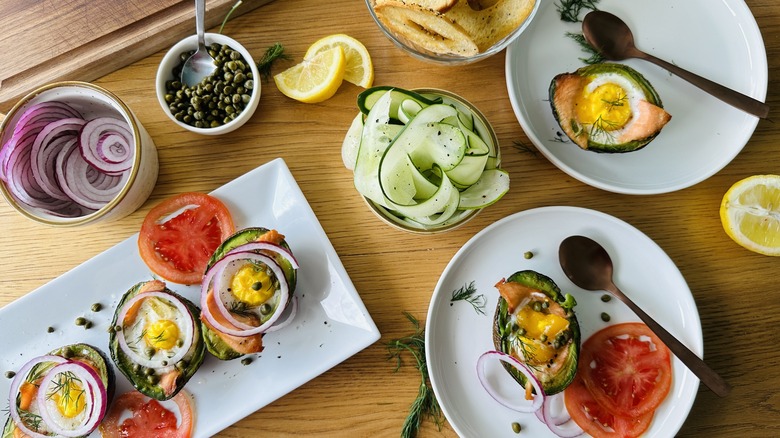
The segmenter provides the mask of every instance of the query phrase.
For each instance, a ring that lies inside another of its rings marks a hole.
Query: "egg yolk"
[[[240,268],[232,278],[230,282],[231,291],[235,298],[241,302],[251,306],[257,306],[269,300],[275,294],[275,288],[271,277],[262,268],[252,264],[246,264]]]
[[[81,385],[79,380],[70,375],[63,373],[58,376],[58,382],[56,383],[58,390],[51,397],[54,401],[59,412],[66,418],[73,418],[81,413],[85,410],[86,402],[86,397],[85,392]]]
[[[170,350],[176,345],[179,334],[178,326],[173,322],[169,320],[159,320],[146,327],[146,332],[144,336],[148,345],[157,349]]]
[[[552,345],[554,340],[569,326],[569,322],[565,318],[555,314],[547,314],[533,310],[531,307],[527,306],[519,310],[517,317],[518,322],[524,330],[521,340],[525,351],[524,356],[527,361],[539,364],[548,362],[554,357],[556,350]]]
[[[619,85],[612,83],[606,83],[599,86],[591,92],[584,90],[583,93],[577,103],[576,113],[579,121],[584,124],[594,125],[603,130],[610,131],[619,129],[626,125],[632,115],[632,111],[628,99],[626,91]]]

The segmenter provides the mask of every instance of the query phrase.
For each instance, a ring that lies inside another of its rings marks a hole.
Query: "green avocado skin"
[[[217,248],[207,264],[207,271],[230,251],[238,246],[255,241],[256,239],[270,230],[262,227],[250,227],[238,231],[228,238]],[[221,339],[215,331],[208,327],[205,323],[201,321],[201,328],[205,345],[207,351],[218,359],[223,360],[234,360],[244,355],[236,351]],[[297,272],[288,261],[279,256],[275,258],[284,272],[289,285],[290,291],[288,302],[292,299],[297,282]],[[281,246],[291,252],[292,252],[286,241],[282,241]]]
[[[540,291],[566,309],[572,312],[567,318],[572,335],[568,345],[569,353],[566,362],[559,372],[553,375],[536,372],[537,376],[546,395],[553,395],[563,391],[573,380],[576,374],[581,340],[581,336],[579,324],[573,309],[577,302],[568,294],[564,295],[554,281],[545,275],[531,270],[517,271],[507,278],[506,282],[515,282]],[[493,333],[494,346],[498,350],[510,355],[510,345],[511,325],[507,302],[500,295],[494,316]],[[502,362],[504,367],[520,385],[524,387],[526,383],[526,377],[513,367]]]
[[[165,292],[180,300],[190,312],[195,321],[193,337],[195,344],[195,353],[176,381],[176,389],[167,396],[161,386],[155,383],[151,383],[141,369],[140,373],[133,370],[135,364],[121,349],[115,332],[111,331],[109,342],[109,346],[112,360],[120,371],[138,391],[151,398],[158,400],[168,400],[178,393],[201,366],[205,356],[205,347],[199,322],[200,316],[200,310],[191,302],[185,298],[166,288]],[[140,282],[131,288],[122,298],[117,306],[112,322],[113,327],[118,326],[118,317],[119,311],[128,300],[137,295],[139,290],[146,282]]]
[[[659,107],[664,108],[660,97],[650,82],[640,73],[634,69],[623,64],[611,63],[599,63],[580,68],[574,73],[584,77],[605,73],[614,73],[619,74],[627,78],[642,90],[647,101]],[[638,150],[648,145],[659,133],[657,133],[645,138],[631,141],[621,144],[604,144],[589,140],[587,150],[599,153],[624,153]],[[562,118],[558,110],[555,105],[556,84],[559,77],[568,74],[564,73],[553,78],[548,89],[549,100],[553,115],[558,124],[566,123]]]

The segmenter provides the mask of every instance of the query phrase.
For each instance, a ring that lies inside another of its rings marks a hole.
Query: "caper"
[[[234,94],[232,97],[232,102],[234,105],[238,104],[242,102],[242,98],[240,94]]]
[[[607,302],[611,301],[611,295],[607,294],[603,294],[601,297],[601,301],[603,302]]]
[[[85,330],[86,329],[90,329],[93,325],[94,324],[90,321],[86,321],[84,325]]]
[[[178,339],[176,342],[176,346],[179,347],[183,347],[184,343],[184,340],[182,339]]]
[[[513,323],[511,327],[511,331],[513,332],[517,332],[520,328],[518,324],[517,323]]]
[[[241,364],[245,366],[251,364],[252,362],[252,358],[250,357],[246,357],[241,360]]]
[[[232,49],[230,53],[230,57],[232,60],[236,60],[241,59],[241,54],[238,52],[233,50]]]
[[[520,336],[524,336],[527,332],[526,328],[520,327],[518,331],[518,333]]]
[[[54,327],[49,326],[47,329],[48,334],[49,333],[53,333],[55,331]]]
[[[114,328],[115,331],[117,332],[121,332],[123,329],[120,325],[116,325]]]
[[[82,326],[86,324],[87,321],[86,318],[82,317],[77,317],[75,320],[75,324],[78,326]]]
[[[187,366],[188,365],[186,361],[182,360],[175,364],[175,367],[180,370],[184,370]]]
[[[231,114],[233,114],[235,111],[236,113],[235,107],[232,105],[227,105],[225,108],[226,113]]]
[[[241,97],[242,103],[247,104],[248,104],[251,99],[251,96],[247,94],[242,94]]]
[[[610,321],[611,318],[609,314],[605,312],[603,312],[602,311],[601,316],[602,321],[606,322]]]
[[[244,87],[248,90],[252,90],[253,88],[253,80],[249,79],[244,83]],[[251,73],[247,76],[251,77]]]
[[[518,434],[520,433],[522,429],[521,425],[517,422],[513,422],[511,426],[514,433]]]
[[[543,335],[540,335],[540,341],[542,342],[546,342],[548,338],[549,337],[545,334],[541,334]]]
[[[156,352],[156,351],[153,347],[150,347],[146,348],[145,352],[148,357],[153,357]]]
[[[233,81],[235,83],[241,83],[245,82],[246,78],[244,74],[240,71],[234,74]]]
[[[6,371],[5,373],[5,377],[9,379],[12,379],[17,374],[13,371]]]
[[[153,375],[155,374],[155,370],[152,368],[145,368],[144,370],[144,374],[148,376]]]
[[[542,309],[546,309],[549,308],[549,302],[545,300],[546,301],[543,301],[541,305]]]
[[[524,257],[525,259],[529,259],[533,258],[534,255],[533,252],[529,251],[527,251],[524,253]]]
[[[532,305],[532,309],[537,312],[539,312],[542,310],[542,306],[541,302],[537,301],[534,301]]]
[[[272,310],[271,304],[265,303],[260,307],[260,312],[265,315],[270,313]]]
[[[134,363],[132,367],[133,372],[137,374],[141,372],[142,371],[142,367],[140,364]]]
[[[155,384],[159,382],[159,377],[155,375],[148,375],[147,377],[147,381],[151,384]]]
[[[256,291],[262,288],[262,282],[259,282],[259,281],[252,284],[251,288]]]
[[[237,63],[234,61],[230,61],[225,64],[226,68],[231,69],[229,70],[235,71],[237,68]]]

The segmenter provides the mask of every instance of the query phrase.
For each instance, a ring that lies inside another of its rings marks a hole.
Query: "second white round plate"
[[[617,218],[591,210],[573,207],[546,207],[524,211],[505,218],[487,227],[472,238],[459,250],[442,273],[433,295],[426,322],[426,357],[433,389],[447,419],[461,437],[515,437],[511,424],[518,421],[523,427],[523,436],[554,437],[547,427],[532,414],[517,413],[496,402],[482,387],[477,378],[476,363],[481,354],[494,348],[492,338],[493,316],[498,296],[495,283],[517,271],[530,269],[551,277],[565,293],[571,293],[578,303],[575,309],[584,341],[596,331],[610,324],[639,320],[627,307],[616,299],[606,303],[600,300],[601,293],[588,292],[573,285],[563,272],[558,261],[558,248],[562,240],[571,235],[585,235],[603,244],[615,264],[615,283],[644,310],[698,355],[702,355],[703,343],[700,319],[694,300],[682,275],[662,249],[639,230]],[[676,435],[692,407],[700,382],[678,359],[673,358],[673,388],[657,411],[646,437],[663,438]],[[472,283],[487,302],[482,314],[466,301],[451,301],[453,291]],[[611,322],[603,322],[600,317],[603,311],[611,316]],[[523,256],[528,250],[535,254],[529,260]]]
[[[550,83],[556,74],[572,72],[585,65],[580,59],[589,57],[567,33],[581,33],[581,23],[563,22],[557,10],[558,2],[544,1],[527,31],[508,47],[506,57],[506,83],[512,107],[524,131],[537,148],[556,166],[571,176],[589,185],[613,192],[639,195],[671,192],[691,186],[708,178],[726,166],[743,148],[754,132],[758,119],[711,96],[685,81],[646,61],[628,60],[623,62],[640,72],[655,88],[672,118],[657,137],[643,149],[625,154],[601,154],[583,150],[568,140],[553,117],[548,94]],[[766,53],[760,31],[750,10],[742,0],[690,0],[682,2],[673,0],[632,1],[602,0],[597,3],[598,9],[613,13],[626,21],[632,30],[638,47],[658,57],[761,101],[766,97],[768,78]]]

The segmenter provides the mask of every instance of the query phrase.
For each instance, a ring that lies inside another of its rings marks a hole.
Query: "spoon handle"
[[[717,98],[737,108],[760,118],[767,118],[769,111],[769,106],[764,103],[707,79],[654,56],[638,50],[637,57],[646,60],[662,67],[674,74],[689,82]]]
[[[205,0],[195,0],[196,32],[197,32],[198,42],[199,48],[205,47]]]
[[[666,330],[614,285],[610,292],[611,292],[620,299],[637,314],[640,318],[667,346],[705,385],[717,395],[724,398],[730,391],[732,387],[700,358],[675,337]]]

